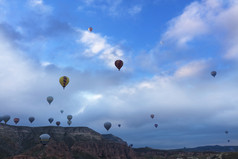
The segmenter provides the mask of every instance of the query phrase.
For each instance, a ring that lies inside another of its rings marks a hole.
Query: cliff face
[[[127,143],[120,139],[112,135],[102,135],[86,127],[57,127],[53,126],[43,127],[32,127],[16,126],[12,126],[1,124],[0,127],[0,158],[19,159],[34,159],[36,158],[41,159],[45,158],[60,159],[96,159],[100,158],[109,159],[132,159],[136,158],[134,151],[128,147]],[[40,143],[39,136],[44,133],[48,133],[51,137],[49,142],[45,147]]]

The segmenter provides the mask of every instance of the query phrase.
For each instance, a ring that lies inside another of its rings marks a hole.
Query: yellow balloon
[[[67,76],[63,76],[61,77],[60,77],[59,81],[63,88],[64,89],[67,85],[69,82],[69,78]]]

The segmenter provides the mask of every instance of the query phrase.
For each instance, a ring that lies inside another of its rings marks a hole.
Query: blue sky
[[[61,1],[31,0],[13,1],[0,0],[0,76],[2,80],[0,96],[0,115],[10,114],[12,119],[8,122],[13,125],[13,118],[20,117],[18,125],[35,126],[42,126],[49,125],[48,118],[53,117],[57,121],[61,121],[62,126],[67,126],[67,114],[73,114],[72,126],[87,126],[101,133],[111,133],[138,147],[146,146],[163,149],[200,146],[205,145],[228,145],[227,139],[231,140],[230,145],[237,145],[238,100],[235,96],[238,92],[237,84],[238,38],[238,2],[234,0],[202,0],[198,1],[180,0],[91,0]],[[64,91],[59,83],[59,78],[65,75],[71,79],[68,85]],[[125,63],[120,72],[114,67],[114,61],[121,58]],[[112,124],[112,128],[107,132],[102,125],[109,120]],[[54,100],[50,106],[46,100],[47,96],[53,96]],[[31,116],[35,116],[36,120],[31,125],[27,119]],[[217,70],[217,75],[214,79],[210,74],[212,70]],[[90,26],[94,28],[92,32],[87,31]],[[155,119],[150,118],[151,113],[155,114]],[[158,128],[154,128],[154,123],[158,123]],[[229,134],[224,134],[225,130],[229,130]],[[116,127],[120,122],[121,128]],[[64,113],[59,113],[62,108]]]

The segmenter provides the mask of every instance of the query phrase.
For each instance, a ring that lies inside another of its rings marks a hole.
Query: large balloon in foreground
[[[51,124],[52,123],[54,119],[53,118],[49,118],[48,120]]]
[[[53,100],[53,97],[52,96],[48,96],[47,99],[48,103],[51,104]]]
[[[120,72],[120,68],[121,69],[123,65],[123,61],[121,60],[116,60],[115,63],[115,65],[118,69]]]
[[[91,33],[93,29],[94,28],[90,27],[88,29]]]
[[[9,115],[5,115],[4,114],[3,119],[5,123],[5,124],[10,120],[10,116]]]
[[[57,121],[56,124],[58,127],[60,125],[60,121]]]
[[[158,125],[158,124],[154,124],[154,125],[157,129]]]
[[[18,123],[20,119],[18,118],[14,118],[14,123],[17,124]]]
[[[49,141],[50,137],[51,136],[47,134],[43,134],[41,135],[40,136],[40,140],[43,145],[46,145]]]
[[[29,121],[32,123],[35,119],[34,117],[29,117]]]
[[[64,89],[67,85],[69,82],[69,78],[67,76],[63,76],[61,77],[60,77],[59,81],[63,88]]]
[[[211,74],[214,78],[215,77],[217,73],[216,71],[212,71]]]
[[[104,125],[105,129],[108,131],[111,127],[111,123],[109,122],[105,122]]]
[[[149,116],[153,119],[154,118],[154,114],[152,114]]]
[[[3,116],[0,116],[0,122],[4,121],[3,120]]]
[[[68,115],[67,118],[70,122],[72,118],[72,115]]]
[[[67,121],[68,125],[71,125],[72,123],[73,122],[69,120]]]

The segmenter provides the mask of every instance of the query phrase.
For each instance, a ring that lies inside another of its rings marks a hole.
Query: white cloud
[[[35,9],[38,13],[47,14],[51,13],[53,9],[51,6],[47,5],[45,5],[43,0],[28,0],[28,4],[31,8]]]
[[[208,65],[207,61],[203,60],[199,60],[201,61],[193,61],[189,63],[184,66],[180,67],[175,73],[175,76],[180,78],[181,77],[191,77],[198,76],[203,73],[204,69],[205,69],[209,66]]]
[[[170,21],[168,30],[163,34],[162,40],[166,43],[170,42],[174,43],[178,46],[185,46],[189,42],[202,35],[206,35],[210,34],[214,38],[219,37],[221,45],[225,48],[224,57],[230,59],[238,59],[238,50],[237,46],[238,38],[238,17],[237,19],[238,11],[238,5],[237,1],[231,0],[204,0],[200,2],[194,2],[192,3],[184,9],[183,13],[179,16],[175,18]]]
[[[128,10],[128,13],[133,16],[133,15],[137,14],[141,12],[142,8],[143,7],[137,5],[133,7]]]
[[[82,34],[81,38],[77,41],[84,44],[87,48],[84,53],[85,56],[89,56],[90,57],[98,55],[98,57],[106,62],[108,66],[112,67],[116,67],[114,65],[114,61],[118,59],[122,59],[123,54],[124,56],[123,50],[122,50],[117,46],[113,46],[107,42],[107,37],[103,37],[98,34],[86,31],[80,31]]]

